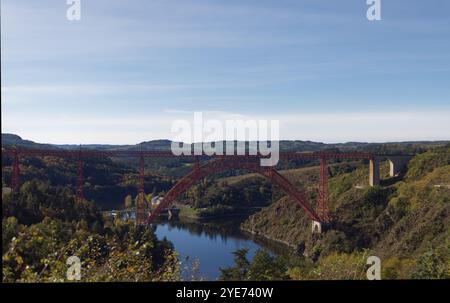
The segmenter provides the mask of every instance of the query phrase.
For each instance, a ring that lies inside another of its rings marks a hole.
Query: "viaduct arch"
[[[320,222],[324,220],[320,217],[306,200],[304,196],[292,183],[279,173],[272,167],[264,167],[260,166],[259,159],[258,157],[242,157],[237,160],[236,157],[232,158],[228,157],[221,157],[209,161],[201,166],[197,163],[192,171],[177,182],[167,193],[160,204],[151,213],[146,219],[146,223],[151,223],[162,211],[170,206],[178,196],[184,192],[195,183],[204,177],[230,169],[247,169],[257,173],[270,180],[272,183],[277,185],[286,192],[289,197],[300,205],[307,215],[314,221]]]

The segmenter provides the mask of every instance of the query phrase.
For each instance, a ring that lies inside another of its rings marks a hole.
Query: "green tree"
[[[276,257],[272,256],[266,251],[262,250],[258,250],[255,254],[249,267],[249,271],[248,276],[249,280],[256,280],[260,281],[269,280],[283,280],[288,279],[287,273],[287,268],[286,264],[280,257]]]
[[[233,254],[235,266],[227,268],[220,268],[220,274],[219,279],[229,281],[241,281],[247,279],[247,275],[249,268],[250,263],[247,258],[247,256],[249,249],[245,248],[236,250]]]
[[[417,279],[450,279],[450,270],[448,261],[441,250],[431,248],[423,254],[418,258],[416,268],[412,274],[412,278]],[[447,258],[448,256],[448,247],[447,249]]]

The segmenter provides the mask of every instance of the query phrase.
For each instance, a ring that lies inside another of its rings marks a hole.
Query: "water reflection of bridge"
[[[105,217],[114,218],[118,218],[122,220],[131,220],[135,221],[136,219],[136,208],[128,208],[130,209],[101,211],[100,213]],[[168,217],[170,219],[178,216],[179,210],[178,208],[173,207],[171,208],[167,208],[162,211],[164,212],[161,212],[160,216],[164,217]],[[149,216],[152,210],[148,209],[142,209],[144,210],[140,210],[144,213],[145,216]]]

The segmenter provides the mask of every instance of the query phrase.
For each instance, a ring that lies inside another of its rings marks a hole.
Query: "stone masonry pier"
[[[407,166],[409,162],[413,156],[411,155],[388,155],[384,156],[377,156],[370,160],[369,169],[369,186],[375,186],[380,184],[380,161],[387,159],[390,165],[390,177],[394,177],[398,176],[405,171]]]

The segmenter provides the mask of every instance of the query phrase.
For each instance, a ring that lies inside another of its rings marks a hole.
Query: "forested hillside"
[[[83,186],[84,196],[86,199],[94,202],[99,209],[109,209],[122,208],[124,199],[128,195],[136,196],[138,184],[138,171],[134,168],[113,159],[103,158],[87,158],[83,164]],[[21,158],[20,167],[20,182],[23,183],[33,180],[41,180],[50,184],[64,187],[73,192],[75,187],[77,175],[77,164],[75,160],[53,157],[45,157],[41,158],[31,157]],[[148,193],[158,193],[166,191],[174,184],[175,180],[171,178],[148,172],[145,178],[145,188]],[[11,182],[11,174],[12,158],[2,157],[4,169],[2,175],[2,186],[8,186]]]
[[[242,228],[253,233],[288,243],[311,262],[309,266],[297,267],[294,271],[293,278],[348,278],[348,272],[358,259],[358,255],[365,254],[378,255],[385,263],[384,271],[385,277],[396,278],[425,277],[450,277],[450,255],[450,147],[434,149],[414,157],[411,161],[404,178],[396,179],[373,188],[360,186],[367,183],[368,167],[361,167],[351,172],[341,174],[331,177],[329,184],[332,223],[329,229],[320,235],[311,233],[311,223],[300,208],[286,198],[282,198],[275,203],[252,216],[242,224]],[[325,267],[340,263],[349,266],[348,270],[330,271]],[[385,175],[388,168],[384,164],[383,170]]]
[[[67,259],[71,256],[77,256],[81,261],[81,273],[82,281],[146,281],[179,279],[179,267],[177,259],[170,242],[157,240],[153,230],[145,227],[135,227],[133,222],[103,220],[94,204],[86,201],[75,201],[72,192],[65,187],[53,186],[37,180],[26,182],[18,192],[2,196],[2,244],[3,282],[60,282],[67,281]]]

